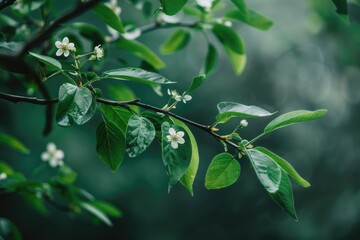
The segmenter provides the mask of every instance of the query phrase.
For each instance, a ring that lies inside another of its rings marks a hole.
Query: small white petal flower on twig
[[[70,42],[68,37],[64,37],[62,41],[63,42],[57,41],[56,40],[55,45],[58,49],[56,53],[56,56],[60,56],[64,54],[65,57],[68,57],[71,51],[75,52],[76,51],[75,44]]]
[[[100,47],[102,46],[100,45],[99,45],[95,47],[94,50],[93,55],[90,55],[92,56],[88,59],[91,60],[95,60],[95,59],[99,60],[104,57],[104,49]]]
[[[244,119],[240,121],[240,125],[243,129],[244,128],[248,126],[248,124],[247,120]]]
[[[188,101],[190,101],[192,98],[192,96],[185,94],[187,95],[181,95],[183,96],[179,95],[175,96],[174,99],[179,102],[182,101],[185,103]]]
[[[62,150],[58,150],[55,144],[51,142],[47,144],[47,150],[41,154],[41,159],[46,162],[49,162],[49,165],[54,168],[58,166],[62,166],[63,164],[64,153]]]
[[[175,132],[177,131],[173,128],[169,128],[169,135],[166,136],[167,139],[170,143],[171,141],[171,147],[175,149],[179,148],[178,147],[178,144],[184,144],[185,142],[184,137],[183,139],[184,133],[185,132],[181,131]]]
[[[168,95],[169,95],[176,100],[176,98],[180,96],[176,90],[172,90],[168,89],[167,91]]]

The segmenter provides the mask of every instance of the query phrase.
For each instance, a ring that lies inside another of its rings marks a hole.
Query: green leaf
[[[221,102],[217,105],[218,111],[219,109],[219,114],[216,116],[217,122],[221,123],[225,123],[226,122],[230,119],[234,117],[250,118],[255,117],[265,117],[270,116],[275,113],[271,113],[259,107],[255,106],[249,106],[237,103],[231,102]]]
[[[213,74],[216,69],[218,56],[217,57],[217,52],[215,46],[211,44],[209,44],[207,53],[205,61],[204,70],[206,76],[211,76],[209,75]]]
[[[156,137],[160,142],[162,141],[162,137],[161,126],[165,121],[172,122],[172,120],[167,116],[165,114],[152,112],[148,111],[146,111],[142,113],[142,116],[145,117],[152,122],[155,128],[156,132]]]
[[[6,162],[2,161],[0,161],[0,173],[6,173],[7,175],[11,175],[15,172],[14,171],[10,165]]]
[[[188,0],[160,0],[161,5],[164,12],[165,13],[168,15],[174,15],[177,13],[184,7]]]
[[[218,189],[227,187],[235,183],[238,179],[240,175],[241,168],[239,163],[231,154],[227,153],[221,153],[214,157],[210,164],[206,173],[205,182],[205,187],[208,189]]]
[[[336,7],[336,12],[340,15],[346,16],[348,15],[348,11],[347,0],[332,0],[332,1]]]
[[[29,54],[38,60],[42,62],[48,66],[49,66],[58,70],[62,70],[62,66],[60,62],[57,60],[51,57],[30,52],[29,53]]]
[[[242,14],[246,14],[248,10],[244,1],[245,0],[231,0],[232,3],[237,7],[239,11],[241,11]]]
[[[125,135],[122,130],[112,122],[108,121],[106,122],[102,122],[98,127],[96,133],[97,144],[96,149],[99,157],[101,161],[111,168],[113,172],[117,171],[122,162],[124,158],[125,149],[126,143],[125,139]]]
[[[30,152],[28,148],[26,148],[26,146],[17,139],[14,137],[5,133],[0,133],[0,144],[3,144],[21,153],[25,154],[29,154]]]
[[[124,50],[128,51],[152,65],[154,68],[159,69],[163,68],[166,66],[164,62],[149,48],[145,45],[137,41],[133,40],[120,39],[116,44],[117,47]]]
[[[117,207],[112,204],[102,201],[96,200],[91,202],[91,205],[95,207],[107,215],[111,217],[117,218],[121,218],[123,214],[122,213]]]
[[[245,13],[238,10],[230,10],[227,14],[226,12],[225,18],[227,18],[231,20],[236,20],[247,24],[260,30],[264,31],[269,29],[273,26],[273,22],[269,19],[262,15],[254,11],[250,10],[244,14]]]
[[[214,24],[213,27],[213,32],[218,39],[222,44],[232,64],[234,71],[236,75],[240,75],[243,71],[245,67],[246,63],[246,60],[245,49],[243,41],[239,35],[231,28],[221,24]]]
[[[300,110],[294,111],[281,115],[273,120],[265,127],[264,132],[264,133],[268,133],[287,126],[298,123],[317,119],[321,118],[325,116],[327,112],[328,111],[324,109],[320,109],[315,111]]]
[[[114,29],[118,31],[120,33],[125,33],[123,25],[120,18],[107,6],[104,4],[97,4],[93,9],[94,13],[104,22],[109,26]]]
[[[89,89],[85,87],[78,87],[75,85],[68,83],[64,83],[66,84],[61,85],[59,91],[59,102],[57,111],[56,116],[56,120],[59,125],[64,126],[71,126],[74,122],[78,125],[84,124],[90,120],[94,115],[96,111],[96,100]]]
[[[71,184],[75,183],[75,182],[77,178],[77,173],[74,171],[68,166],[65,165],[60,168],[58,173],[56,177],[55,176],[55,180],[63,184]]]
[[[255,171],[257,176],[261,183],[269,193],[276,193],[279,189],[280,184],[281,180],[281,170],[279,166],[269,157],[263,153],[255,149],[246,149],[247,154],[253,167]]]
[[[186,188],[191,195],[192,196],[194,195],[193,190],[193,183],[195,179],[197,172],[199,164],[199,155],[197,143],[195,138],[190,129],[181,121],[174,118],[171,118],[174,123],[175,124],[183,128],[189,137],[191,145],[191,160],[188,168],[186,172],[182,178],[180,179],[180,183]]]
[[[36,191],[35,193],[25,192],[27,191],[23,191],[18,194],[22,197],[22,198],[38,212],[43,215],[48,216],[49,214],[49,212],[45,204],[45,202],[42,196],[41,195],[40,191]]]
[[[296,222],[298,220],[295,207],[291,183],[288,177],[284,171],[282,170],[281,176],[281,180],[278,191],[274,193],[270,193],[270,195],[274,201],[278,204],[278,206],[286,212],[287,212],[289,216],[293,218]]]
[[[166,41],[160,48],[161,53],[164,54],[171,54],[180,50],[184,48],[189,43],[191,35],[190,32],[183,29],[179,29],[175,31],[174,31]]]
[[[176,83],[171,81],[157,73],[149,72],[139,68],[127,67],[129,68],[123,68],[112,70],[106,71],[104,74],[105,77],[120,80],[125,80],[138,82],[151,85],[160,84],[169,84]]]
[[[152,8],[152,3],[149,1],[145,1],[143,4],[143,6],[142,11],[145,17],[150,17],[152,14],[153,13]]]
[[[130,158],[131,157],[136,157],[147,149],[155,138],[155,128],[151,121],[143,117],[141,117],[134,115],[129,119],[126,139],[127,143],[126,144],[126,150]]]
[[[107,215],[100,210],[90,202],[82,202],[81,201],[80,206],[94,216],[98,219],[105,224],[110,227],[113,225],[111,221]]]
[[[196,76],[193,80],[190,87],[189,88],[186,92],[188,93],[192,92],[203,84],[206,79],[206,75],[205,74],[201,74],[203,75]]]
[[[22,237],[19,230],[18,229],[11,221],[5,218],[0,218],[0,239],[9,240],[22,240]]]
[[[22,48],[23,44],[18,42],[0,42],[0,48],[4,48],[11,51],[17,51]]]
[[[171,128],[175,129],[176,132],[185,130],[179,126],[173,125],[171,126],[168,122],[164,122],[161,127],[162,127],[162,156],[163,162],[165,166],[167,174],[169,178],[168,187],[168,191],[181,179],[188,170],[192,155],[192,150],[189,138],[186,133],[184,136],[185,144],[179,144],[177,150],[171,146],[171,142],[166,139],[169,134],[169,129]]]
[[[129,118],[133,115],[129,111],[121,107],[108,105],[106,104],[99,104],[99,108],[101,112],[107,121],[114,123],[116,126],[124,132],[126,132],[128,122]]]
[[[266,155],[279,165],[282,169],[283,170],[297,182],[300,186],[305,187],[310,187],[310,183],[301,177],[289,162],[267,149],[263,147],[256,147],[255,149],[261,152]]]
[[[8,16],[3,14],[0,14],[0,26],[5,26],[16,27],[17,25],[17,21],[16,21]]]
[[[106,86],[106,88],[108,93],[111,98],[117,101],[128,101],[136,99],[135,93],[134,93],[132,89],[124,85],[120,84],[110,84]],[[131,109],[137,113],[140,113],[140,111],[139,107],[135,106],[130,106]]]

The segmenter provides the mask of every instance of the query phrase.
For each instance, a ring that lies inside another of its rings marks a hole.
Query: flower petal
[[[64,52],[64,56],[67,57],[68,57],[70,53],[69,50],[67,50]]]
[[[178,143],[176,141],[172,141],[171,144],[172,148],[177,149],[178,147]]]
[[[44,161],[48,161],[50,157],[49,153],[47,152],[43,152],[41,155],[41,160]]]
[[[55,44],[55,45],[57,48],[61,48],[62,47],[62,43],[60,41],[56,41]]]
[[[58,49],[56,53],[56,56],[61,56],[63,54],[63,50],[62,49]]]
[[[64,152],[62,150],[58,150],[56,151],[54,156],[59,159],[63,159],[64,157]]]
[[[54,168],[55,167],[58,165],[58,159],[56,158],[51,158],[49,162],[49,165]]]
[[[69,43],[67,46],[67,48],[68,50],[72,51],[76,48],[75,47],[74,43]]]
[[[182,97],[179,95],[177,95],[173,98],[177,101],[181,101]]]
[[[47,145],[47,152],[55,152],[56,150],[56,146],[53,142],[49,142]]]
[[[185,95],[183,98],[183,100],[188,101],[190,101],[192,98],[193,97],[189,95]]]
[[[63,44],[66,45],[69,43],[69,38],[68,37],[64,37],[62,41]]]
[[[179,138],[177,142],[177,143],[182,144],[186,143],[184,142],[186,141],[182,138]]]
[[[177,135],[180,139],[181,138],[184,136],[184,132],[183,131],[179,131],[178,133],[177,131]]]
[[[175,129],[173,128],[169,128],[169,131],[170,135],[175,135],[176,133]]]
[[[167,135],[166,137],[168,141],[171,141],[171,135]]]

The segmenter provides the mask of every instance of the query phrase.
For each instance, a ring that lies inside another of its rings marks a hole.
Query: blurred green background
[[[203,239],[358,239],[360,235],[360,164],[359,160],[360,150],[356,145],[360,143],[359,113],[360,99],[360,6],[351,4],[349,10],[350,24],[336,14],[331,1],[323,0],[303,1],[253,0],[248,2],[248,6],[275,21],[270,31],[263,32],[244,25],[236,25],[246,44],[248,62],[245,72],[239,77],[234,76],[230,64],[222,51],[217,72],[199,89],[193,93],[193,100],[177,108],[175,112],[206,125],[212,123],[217,112],[216,104],[221,101],[230,101],[259,106],[271,111],[282,113],[293,110],[327,108],[329,112],[325,119],[287,128],[265,137],[257,144],[267,147],[292,163],[301,175],[310,181],[312,186],[306,190],[294,184],[294,195],[299,219],[296,223],[277,207],[260,184],[246,159],[241,160],[242,170],[240,178],[237,183],[225,189],[209,191],[204,188],[205,172],[212,158],[223,149],[212,137],[192,128],[200,149],[200,167],[194,186],[195,196],[191,197],[179,183],[168,195],[167,190],[167,177],[162,163],[159,143],[153,143],[150,150],[135,159],[126,158],[117,174],[113,173],[97,159],[96,149],[95,130],[100,121],[99,116],[84,126],[65,128],[55,125],[52,133],[46,139],[40,134],[44,123],[44,107],[20,103],[16,105],[0,100],[0,131],[9,133],[21,139],[31,150],[31,154],[24,157],[1,147],[1,159],[7,161],[17,169],[29,173],[41,162],[40,155],[50,140],[65,152],[65,162],[78,172],[79,184],[97,197],[114,203],[124,212],[124,218],[115,221],[114,228],[94,225],[86,218],[74,218],[54,209],[49,217],[42,216],[18,198],[9,196],[0,198],[0,215],[9,218],[18,226],[26,239],[136,239],[159,240]],[[190,44],[182,51],[173,55],[160,57],[168,64],[160,73],[179,83],[175,88],[181,91],[186,89],[203,64],[207,49],[202,34],[194,32]],[[159,97],[149,88],[136,84],[129,85],[143,101],[162,107],[168,99]],[[165,29],[145,34],[138,39],[156,51],[173,30]],[[121,0],[122,18],[144,25],[148,22],[131,4]],[[249,120],[249,127],[243,131],[243,136],[250,139],[258,134],[270,119]],[[123,58],[135,67],[140,61],[130,54],[112,48],[107,50],[108,59]],[[90,12],[75,20],[93,22],[106,34],[106,28]],[[1,87],[2,92],[19,93],[19,84],[15,82]],[[48,84],[52,96],[56,97],[61,78]],[[55,7],[57,15],[71,5],[73,1],[64,1]],[[108,61],[103,65],[104,69],[124,66],[116,61]]]

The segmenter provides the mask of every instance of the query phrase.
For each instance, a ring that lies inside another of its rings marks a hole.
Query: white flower
[[[7,178],[7,174],[4,172],[0,174],[0,180],[3,180]]]
[[[175,100],[179,102],[179,101],[183,101],[185,104],[188,100],[189,102],[192,98],[192,96],[186,94],[186,95],[181,96],[179,95],[175,97]]]
[[[75,52],[76,50],[74,43],[70,43],[68,37],[64,37],[62,41],[63,42],[57,41],[56,40],[55,45],[58,49],[56,53],[56,56],[61,56],[63,53],[65,57],[68,57],[71,51]]]
[[[101,49],[101,45],[97,45],[99,46],[95,46],[94,51],[89,60],[95,60],[95,59],[99,60],[104,57],[104,51],[102,47]]]
[[[41,159],[44,161],[48,161],[50,166],[54,168],[58,166],[62,166],[63,164],[64,152],[61,150],[59,150],[57,149],[55,144],[51,142],[47,144],[47,150],[41,154]]]
[[[210,11],[211,8],[214,0],[196,0],[197,4],[201,7],[205,9],[206,11]]]
[[[248,126],[248,124],[247,120],[244,119],[240,121],[240,126],[243,128]]]
[[[169,95],[173,98],[175,99],[176,97],[180,96],[177,92],[176,90],[172,90],[168,89],[167,91],[168,95]]]
[[[108,2],[104,4],[109,7],[115,14],[119,16],[121,14],[121,10],[122,11],[120,6],[118,6],[118,1],[116,0],[111,0]]]
[[[184,144],[185,142],[184,138],[183,140],[184,133],[185,132],[181,131],[176,132],[174,128],[169,128],[169,134],[171,134],[166,136],[166,137],[169,142],[171,142],[171,144],[172,148],[176,149],[178,148],[178,144]]]

